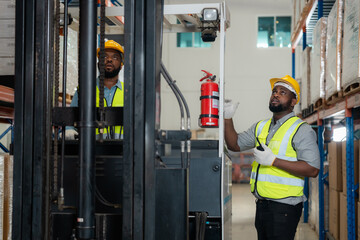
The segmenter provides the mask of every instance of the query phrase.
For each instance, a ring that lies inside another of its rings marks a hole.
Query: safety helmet
[[[122,59],[121,65],[123,65],[123,60],[124,62],[123,55],[124,57],[124,52],[123,48],[120,44],[113,40],[109,40],[105,42],[105,49],[113,49],[119,51]],[[100,47],[98,48],[97,49],[97,55],[99,59],[99,57]]]
[[[300,98],[300,87],[298,82],[290,76],[288,75],[284,76],[286,77],[280,78],[274,78],[270,79],[271,89],[275,88],[274,87],[274,84],[278,82],[283,82],[289,85],[295,90],[297,99],[296,105],[299,102]]]

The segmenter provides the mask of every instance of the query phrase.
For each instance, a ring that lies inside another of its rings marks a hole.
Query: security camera
[[[203,42],[214,42],[217,36],[216,30],[212,28],[206,28],[202,30],[201,35]]]
[[[203,42],[214,42],[217,36],[217,32],[219,23],[219,18],[218,9],[214,8],[204,8],[202,12],[202,20],[201,18],[202,25],[201,30],[202,28],[201,35]]]

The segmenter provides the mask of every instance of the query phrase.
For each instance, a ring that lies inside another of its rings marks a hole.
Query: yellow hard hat
[[[124,52],[123,48],[120,44],[113,40],[109,40],[105,42],[105,49],[113,49],[119,51],[121,55],[122,60],[121,65],[123,65],[123,58]],[[99,56],[100,48],[97,48],[97,55],[99,59]]]
[[[271,89],[273,89],[276,82],[283,82],[291,86],[295,91],[297,96],[297,100],[296,105],[299,102],[300,98],[300,87],[298,82],[290,76],[288,75],[284,76],[286,77],[280,78],[274,78],[270,79]]]

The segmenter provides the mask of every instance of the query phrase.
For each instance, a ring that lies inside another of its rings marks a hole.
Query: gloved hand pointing
[[[224,105],[224,117],[225,119],[229,119],[233,118],[234,115],[237,108],[239,104],[239,102],[235,103],[232,103],[232,100],[226,99],[225,98]]]
[[[261,147],[262,146],[264,150],[259,150],[256,148],[254,148],[254,151],[255,161],[260,164],[266,166],[272,166],[276,157],[273,153],[271,149],[267,146],[265,144],[261,143]]]

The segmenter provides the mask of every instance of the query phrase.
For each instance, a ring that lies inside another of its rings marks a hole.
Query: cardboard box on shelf
[[[329,231],[335,239],[339,239],[339,227],[340,221],[339,223],[340,217],[339,204],[339,194],[341,194],[341,193],[335,190],[330,188],[329,195]]]
[[[14,57],[15,55],[15,38],[0,38],[0,57]]]
[[[0,37],[3,38],[14,38],[15,36],[15,19],[0,19]]]
[[[347,186],[346,175],[347,170],[346,165],[346,141],[345,141],[343,142],[342,143],[342,181],[343,183],[342,192],[346,195]],[[354,141],[354,183],[355,185],[359,183],[359,145],[360,141]]]
[[[191,139],[193,140],[197,139],[197,135],[196,130],[191,130]]]
[[[205,137],[206,130],[204,129],[197,129],[192,131],[195,131],[193,132],[192,133],[192,138],[197,139],[204,139]]]
[[[0,3],[0,8],[1,10],[0,15],[0,19],[15,19],[15,0],[7,1],[1,0]]]
[[[340,226],[339,239],[342,240],[347,240],[348,231],[347,227],[347,196],[343,193],[339,193],[339,206],[340,218],[339,216]],[[358,219],[356,217],[355,220],[355,235],[356,237],[358,233],[359,235],[358,227],[357,227],[359,223]],[[359,205],[354,199],[355,208],[355,212],[356,214],[359,210],[358,205]]]
[[[9,240],[11,239],[11,234],[12,212],[12,200],[13,196],[12,192],[13,184],[13,157],[7,154],[0,154],[0,212],[0,239]]]
[[[329,174],[329,186],[330,188],[340,192],[342,191],[343,184],[342,183],[342,143],[340,142],[331,142],[328,144],[328,148]]]
[[[15,58],[13,57],[0,57],[0,75],[14,75],[15,69]]]
[[[342,240],[347,240],[347,199],[345,194],[341,193],[339,195],[339,209],[341,209],[339,219],[340,223],[339,228],[339,239]]]

